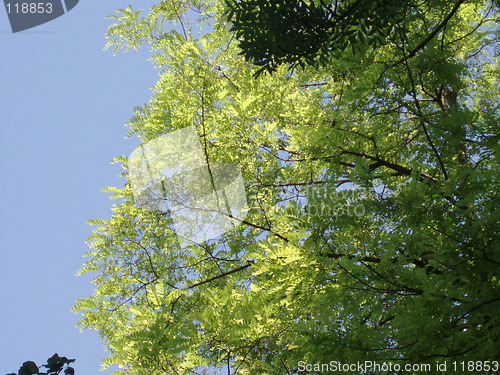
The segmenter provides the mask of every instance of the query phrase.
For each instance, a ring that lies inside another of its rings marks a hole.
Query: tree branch
[[[405,56],[398,61],[388,66],[387,69],[390,69],[408,60],[413,57],[431,41],[438,33],[442,29],[443,29],[450,20],[458,10],[461,5],[466,1],[464,0],[460,0],[456,2],[453,8],[447,16],[424,40]]]
[[[186,288],[189,289],[211,282],[229,275],[240,271],[250,267],[253,263],[254,262],[249,260],[247,264],[221,274],[208,279],[191,285]]]
[[[415,171],[411,169],[388,161],[375,156],[368,155],[366,154],[353,151],[346,150],[342,150],[340,154],[346,154],[361,157],[367,159],[372,160],[380,165],[377,166],[384,166],[389,168],[397,172],[401,175],[409,176]],[[419,172],[420,176],[429,180],[433,182],[441,183],[441,181],[433,177],[422,172]]]

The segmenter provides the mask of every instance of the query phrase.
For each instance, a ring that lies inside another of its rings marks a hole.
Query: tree
[[[246,59],[262,67],[255,74],[259,75],[262,71],[273,72],[280,64],[289,64],[292,68],[298,66],[323,64],[328,62],[329,57],[334,56],[340,57],[347,47],[358,48],[369,46],[375,47],[385,44],[393,28],[399,26],[405,18],[405,14],[417,5],[415,1],[402,2],[394,0],[376,1],[362,0],[317,2],[313,1],[293,0],[278,1],[268,0],[227,0],[228,12],[228,19],[232,24],[231,30],[236,32],[242,52]]]
[[[146,17],[129,8],[121,10],[108,34],[115,48],[137,48],[146,42],[154,52],[152,59],[161,72],[150,103],[135,109],[129,135],[138,134],[144,144],[179,129],[195,125],[207,166],[229,162],[242,170],[250,211],[235,229],[209,241],[186,247],[179,245],[171,212],[138,207],[131,187],[130,162],[125,156],[115,159],[124,166],[125,187],[108,188],[119,201],[110,220],[92,220],[98,227],[89,239],[92,250],[82,273],[97,271],[95,294],[78,302],[74,309],[84,313],[80,326],[99,330],[111,354],[104,364],[123,366],[122,374],[180,374],[222,371],[233,374],[321,372],[304,364],[354,363],[369,360],[393,365],[428,364],[433,366],[413,373],[447,373],[436,368],[436,363],[458,364],[456,374],[491,373],[495,364],[463,361],[500,361],[499,230],[499,158],[498,47],[497,15],[490,1],[460,1],[452,12],[444,6],[431,9],[427,2],[415,3],[391,31],[386,42],[369,46],[359,38],[339,54],[330,56],[327,63],[293,72],[277,63],[272,74],[253,78],[258,68],[246,62],[226,21],[228,8],[225,2],[179,1],[159,2]],[[199,33],[190,30],[187,14],[199,13],[209,28]],[[176,20],[182,33],[165,27]],[[366,369],[365,373],[402,373],[399,369],[385,372]],[[432,36],[418,51],[424,34]],[[449,14],[446,25],[438,27]]]
[[[69,359],[66,357],[59,357],[57,353],[51,357],[47,359],[47,363],[41,366],[37,366],[35,362],[31,361],[27,361],[23,363],[18,372],[18,374],[12,373],[7,375],[59,375],[64,369],[64,375],[74,375],[75,371],[73,367],[69,366],[71,363],[75,362],[75,359]],[[46,372],[41,372],[42,367],[46,369]]]
[[[331,58],[342,58],[343,51],[348,47],[363,54],[369,49],[374,49],[386,43],[388,38],[402,46],[407,32],[406,26],[417,13],[434,13],[440,21],[426,30],[422,30],[421,40],[402,60],[412,57],[423,48],[443,29],[465,1],[445,0],[430,2],[387,0],[359,0],[339,1],[287,0],[283,1],[265,0],[225,0],[228,7],[228,19],[232,24],[231,30],[236,32],[242,52],[246,59],[262,67],[255,73],[272,72],[281,64],[288,64],[292,69],[298,66],[328,64]],[[499,7],[499,3],[493,1],[491,5]]]

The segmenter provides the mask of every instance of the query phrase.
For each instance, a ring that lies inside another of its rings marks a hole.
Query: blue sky
[[[91,218],[106,218],[110,216],[112,203],[100,188],[124,184],[117,175],[122,169],[109,163],[115,155],[129,155],[137,143],[136,139],[124,139],[127,129],[124,125],[131,115],[133,107],[148,101],[158,73],[147,59],[147,50],[113,56],[111,51],[103,51],[106,27],[111,23],[105,16],[131,4],[134,8],[149,7],[154,1],[128,0],[126,4],[119,1],[81,1],[71,12],[51,22],[23,32],[12,34],[4,7],[0,7],[0,40],[1,46],[0,79],[1,138],[0,155],[0,233],[1,237],[0,286],[0,375],[16,371],[23,361],[32,360],[40,364],[55,353],[75,359],[76,374],[98,374],[101,359],[106,355],[97,333],[88,331],[81,333],[75,326],[78,317],[70,311],[75,299],[89,296],[93,290],[89,277],[75,277],[83,262],[82,253],[88,250],[85,240],[93,229],[84,222]]]

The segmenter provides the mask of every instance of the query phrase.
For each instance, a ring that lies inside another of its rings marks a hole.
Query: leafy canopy
[[[393,3],[395,13],[387,12],[388,20],[378,20],[375,8],[359,8],[345,24],[347,47],[328,50],[328,41],[311,49],[311,56],[327,47],[328,61],[311,67],[306,57],[303,71],[291,71],[284,65],[270,63],[274,74],[253,77],[260,70],[240,55],[247,37],[234,30],[226,21],[231,9],[225,1],[160,1],[145,15],[130,8],[120,10],[108,32],[109,47],[132,49],[147,44],[160,74],[150,102],[134,110],[129,135],[138,135],[144,143],[178,129],[195,125],[208,163],[228,163],[242,168],[249,206],[248,216],[239,226],[216,239],[185,248],[179,246],[169,212],[136,207],[127,175],[127,157],[116,158],[123,166],[124,187],[108,188],[118,200],[109,220],[91,220],[97,227],[89,240],[89,258],[81,273],[94,273],[95,293],[77,303],[75,310],[83,313],[80,326],[98,330],[111,353],[103,365],[119,364],[123,369],[116,374],[183,374],[222,371],[234,374],[297,374],[299,362],[312,363],[371,361],[403,363],[434,363],[446,360],[498,361],[500,357],[499,198],[499,158],[498,15],[492,2],[479,0]],[[290,29],[292,39],[303,38],[299,46],[282,37],[285,48],[308,48],[313,38],[308,32],[336,20],[321,18],[323,3],[310,3],[311,12],[295,6],[296,22],[309,22],[312,29]],[[354,22],[388,22],[380,33],[387,36],[382,44],[360,37],[373,29]],[[287,3],[270,2],[271,14],[259,14],[263,22],[291,11]],[[195,14],[201,19],[201,32],[188,24]],[[275,32],[283,33],[287,25],[277,23]],[[346,35],[360,26],[353,39]],[[259,34],[248,26],[245,32]],[[404,17],[397,17],[403,5]]]
[[[268,0],[225,0],[228,8],[227,19],[239,42],[240,52],[247,60],[261,67],[255,74],[275,71],[277,66],[284,64],[293,69],[307,65],[315,66],[328,64],[333,59],[342,59],[343,53],[348,47],[355,53],[365,54],[369,50],[374,50],[390,41],[398,38],[397,32],[404,33],[408,31],[405,26],[417,12],[428,13],[437,8],[441,12],[439,22],[433,22],[426,25],[427,30],[422,30],[421,42],[403,58],[412,57],[439,33],[465,2],[464,0],[442,0],[430,2],[387,0],[349,0],[345,1],[331,0],[286,0],[282,1]],[[491,6],[499,9],[500,3],[493,1]]]
[[[238,38],[240,47],[245,58],[262,67],[256,74],[266,71],[273,72],[280,64],[288,64],[294,67],[299,66],[324,64],[333,56],[341,58],[343,52],[349,47],[362,51],[365,46],[377,47],[385,44],[393,28],[401,24],[409,10],[415,6],[415,1],[405,2],[394,0],[380,0],[320,1],[287,0],[283,1],[263,0],[227,0],[228,11],[227,18],[232,24],[231,29]]]

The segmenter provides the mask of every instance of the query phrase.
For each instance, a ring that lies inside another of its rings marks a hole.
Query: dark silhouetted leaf
[[[24,362],[22,366],[19,370],[18,374],[21,375],[28,375],[39,374],[39,369],[37,365],[34,362],[30,361],[26,361],[28,362]]]

